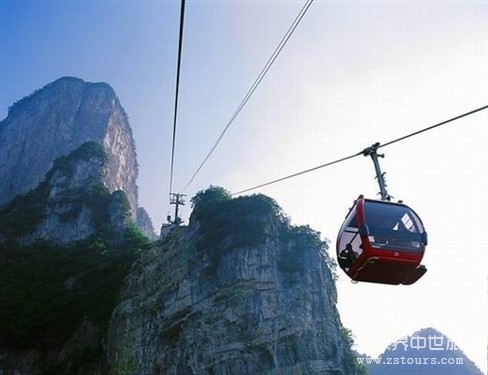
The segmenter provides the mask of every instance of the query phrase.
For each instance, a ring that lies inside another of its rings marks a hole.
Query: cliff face
[[[50,240],[58,244],[67,244],[81,240],[95,233],[94,215],[93,208],[87,201],[88,196],[96,189],[98,189],[101,182],[105,163],[103,154],[94,154],[82,159],[72,158],[64,160],[65,166],[60,163],[51,170],[45,182],[44,187],[46,194],[46,205],[43,217],[34,231],[20,238],[21,243],[29,243],[39,240]]]
[[[88,83],[76,78],[65,77],[57,80],[16,103],[10,108],[7,118],[0,123],[0,206],[4,205],[17,196],[37,187],[44,179],[56,159],[69,154],[88,141],[93,141],[102,145],[106,158],[104,171],[100,176],[101,182],[111,193],[118,190],[125,191],[130,205],[131,220],[137,222],[137,191],[136,180],[138,172],[135,145],[127,117],[113,89],[105,83]],[[80,223],[80,233],[89,233],[88,223]]]
[[[332,264],[318,235],[307,227],[292,227],[272,200],[262,195],[196,206],[189,227],[176,227],[155,247],[145,252],[133,268],[122,289],[121,299],[112,316],[108,337],[107,353],[111,374],[356,374],[355,366],[336,308],[336,288],[331,270]]]
[[[86,141],[95,141],[103,144],[108,157],[108,172],[104,177],[104,184],[110,191],[121,190],[126,191],[134,217],[137,204],[137,189],[136,185],[137,169],[135,146],[127,118],[112,88],[104,83],[92,84],[76,78],[61,78],[14,104],[11,108],[7,118],[0,123],[0,192],[0,205],[8,202],[14,197],[36,187],[44,178],[53,165],[54,160],[73,151]]]
[[[104,177],[107,170],[107,157],[102,146],[95,142],[86,142],[67,156],[56,159],[52,168],[37,188],[24,195],[16,197],[14,200],[0,208],[0,235],[5,239],[17,241],[24,245],[29,245],[37,241],[49,241],[58,245],[68,245],[87,238],[93,235],[110,232],[114,242],[121,238],[130,222],[130,209],[127,195],[121,191],[110,193],[103,183]]]
[[[138,207],[137,212],[137,218],[136,225],[149,239],[154,241],[158,238],[154,232],[154,229],[152,221],[149,215],[146,210],[142,207]]]
[[[120,190],[111,193],[102,182],[108,167],[108,158],[102,145],[92,141],[83,144],[67,156],[56,159],[52,168],[36,189],[15,198],[0,209],[0,311],[0,374],[107,374],[104,348],[105,329],[116,302],[121,285],[134,259],[148,241],[135,227],[131,219],[130,206],[126,193]]]

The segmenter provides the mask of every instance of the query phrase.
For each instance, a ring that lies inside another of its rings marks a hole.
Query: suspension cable
[[[326,167],[351,159],[357,156],[362,155],[362,150],[361,152],[326,163],[306,170],[289,175],[275,180],[258,185],[253,187],[242,190],[231,194],[232,196],[240,194],[266,186],[280,182],[289,179],[320,169]]]
[[[176,85],[175,92],[174,117],[173,125],[172,144],[171,157],[170,170],[170,174],[169,193],[172,194],[173,184],[174,165],[175,153],[175,147],[177,124],[178,105],[179,91],[179,87],[181,64],[182,51],[183,39],[184,21],[185,7],[185,0],[181,0],[180,18],[179,39],[178,53],[177,66]]]
[[[231,194],[233,196],[254,190],[263,187],[267,186],[292,178],[335,164],[348,160],[360,155],[363,155],[365,150],[363,150],[355,154],[324,164],[299,172],[280,178],[245,189],[239,191]],[[377,146],[377,148],[384,147],[422,133],[433,129],[442,125],[444,125],[454,121],[473,114],[479,112],[488,108],[488,105],[487,105],[471,111],[455,117],[432,126],[428,127],[407,135],[399,138]]]
[[[253,84],[230,119],[225,127],[208,153],[194,173],[189,181],[181,191],[182,193],[187,189],[218,146],[225,134],[236,118],[247,103],[281,52],[299,24],[312,4],[313,0],[307,0],[302,8],[276,48]]]
[[[378,148],[385,147],[392,144],[403,140],[408,138],[419,134],[433,129],[435,128],[446,124],[462,118],[473,114],[486,109],[488,108],[488,105],[487,105],[463,114],[437,124],[420,130],[415,132],[388,142],[380,145],[379,144]]]

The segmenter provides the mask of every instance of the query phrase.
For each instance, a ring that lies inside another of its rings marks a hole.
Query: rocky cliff
[[[131,219],[137,223],[137,191],[136,180],[138,172],[135,145],[127,117],[113,89],[106,83],[88,83],[78,78],[64,77],[55,81],[16,103],[10,108],[7,118],[0,123],[0,207],[9,202],[17,195],[25,193],[39,185],[58,158],[69,154],[85,143],[91,141],[99,143],[103,147],[106,157],[104,173],[100,176],[102,183],[110,193],[119,190],[124,191],[130,204]]]
[[[49,241],[59,245],[68,245],[84,239],[101,232],[105,229],[111,231],[113,236],[118,237],[130,223],[130,211],[128,201],[124,192],[118,191],[111,194],[103,184],[103,176],[106,170],[107,158],[101,145],[95,142],[87,142],[65,157],[58,158],[44,180],[39,184],[37,188],[24,195],[18,196],[0,209],[0,233],[8,240],[13,240],[25,245],[29,245],[37,241]]]
[[[0,374],[82,374],[91,375],[108,373],[103,345],[107,324],[117,300],[122,281],[129,271],[131,263],[148,241],[135,227],[131,219],[130,205],[125,192],[118,190],[111,193],[102,181],[108,167],[108,158],[102,145],[94,141],[85,143],[66,156],[58,158],[38,187],[23,195],[19,195],[0,209]]]
[[[151,240],[157,240],[157,237],[158,238],[154,232],[154,227],[151,219],[149,215],[146,210],[142,207],[138,207],[137,212],[136,226]]]
[[[112,316],[107,343],[107,354],[112,374],[301,374],[356,374],[355,362],[335,305],[337,296],[332,268],[334,267],[318,234],[307,227],[292,227],[275,202],[263,195],[233,199],[198,199],[188,227],[174,227],[158,245],[145,252],[134,266],[122,289],[121,299]]]

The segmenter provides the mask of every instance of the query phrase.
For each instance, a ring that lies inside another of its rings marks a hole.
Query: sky
[[[187,198],[214,184],[235,192],[359,152],[377,141],[383,143],[488,104],[488,1],[315,1],[261,84],[227,132],[222,142],[186,191]],[[424,327],[434,327],[450,337],[486,373],[487,356],[488,276],[488,111],[484,111],[381,149],[389,193],[409,205],[421,216],[430,238],[423,262],[429,270],[420,281],[409,287],[353,283],[341,272],[338,282],[338,307],[343,324],[354,332],[357,350],[377,357],[389,343]],[[10,104],[62,76],[75,76],[91,82],[107,82],[115,89],[133,128],[139,163],[139,203],[149,212],[157,231],[172,208],[168,203],[169,177],[179,16],[179,1],[17,1],[5,0],[0,3],[0,119],[5,118]],[[186,7],[175,157],[174,184],[176,193],[184,187],[216,140],[303,5],[304,1],[188,1]],[[374,199],[378,191],[372,162],[363,156],[255,191],[274,198],[296,225],[309,225],[330,241],[330,255],[334,255],[337,232],[354,199],[360,194]],[[191,208],[188,203],[181,212],[187,222]]]

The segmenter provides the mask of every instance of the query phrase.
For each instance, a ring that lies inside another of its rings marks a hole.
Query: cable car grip
[[[363,149],[363,156],[370,156],[372,159],[375,167],[376,175],[380,189],[381,199],[385,201],[390,201],[392,197],[388,193],[386,189],[386,182],[384,177],[385,173],[382,173],[379,163],[378,157],[384,157],[384,154],[378,154],[377,151],[381,143],[377,142],[370,147]]]

